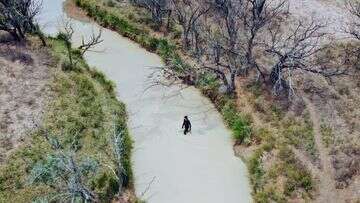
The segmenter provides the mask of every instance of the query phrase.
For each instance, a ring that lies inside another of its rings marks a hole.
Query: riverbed
[[[152,86],[154,81],[153,74],[157,67],[163,66],[161,59],[156,55],[148,52],[131,41],[108,29],[102,29],[102,37],[104,41],[92,51],[86,53],[85,58],[88,64],[105,73],[117,86],[118,98],[126,104],[129,117],[128,125],[134,142],[133,161],[136,195],[150,203],[244,203],[251,202],[251,191],[246,166],[240,159],[235,156],[232,147],[231,133],[224,124],[220,115],[209,100],[202,95],[196,88],[179,85],[175,85],[168,87],[162,85]],[[48,35],[55,35],[67,17],[62,8],[63,0],[44,0],[43,11],[39,19],[43,29]],[[71,20],[75,30],[74,41],[74,46],[80,42],[82,37],[88,37],[93,32],[98,32],[99,28],[96,24]],[[193,126],[190,134],[184,135],[181,128],[183,118],[188,115]]]

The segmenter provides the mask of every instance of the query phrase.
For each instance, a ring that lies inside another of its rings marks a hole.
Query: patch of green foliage
[[[321,130],[322,140],[326,147],[327,147],[331,146],[334,142],[334,137],[333,133],[332,128],[328,126],[325,124],[321,124]]]
[[[216,75],[212,74],[205,73],[199,76],[199,80],[197,82],[197,86],[204,91],[205,90],[217,91],[218,90],[220,86],[219,82],[216,77]]]
[[[264,169],[263,164],[261,159],[262,155],[266,152],[270,152],[273,148],[273,146],[265,144],[255,151],[249,159],[248,158],[247,164],[250,176],[250,180],[252,184],[253,188],[253,193],[254,201],[259,203],[278,202],[286,202],[285,199],[284,194],[280,193],[279,192],[274,185],[270,184],[272,180],[271,179],[271,174]],[[276,177],[278,174],[276,172]]]
[[[256,150],[249,160],[247,162],[248,169],[250,174],[250,180],[253,186],[253,189],[255,193],[260,190],[262,185],[263,185],[263,177],[265,173],[265,172],[263,169],[261,162],[261,156],[264,150],[261,148],[257,150]]]
[[[315,161],[318,157],[318,152],[315,145],[314,134],[313,129],[313,125],[310,120],[310,119],[305,116],[306,117],[304,121],[298,121],[293,118],[290,118],[283,121],[281,123],[283,127],[283,131],[282,133],[288,140],[290,144],[300,149],[302,149],[306,151],[310,158],[314,159]]]
[[[234,138],[241,143],[245,142],[249,142],[252,134],[251,121],[251,117],[247,115],[244,115],[237,111],[235,103],[230,100],[222,109],[222,114],[225,121],[228,125],[232,131],[233,133]]]
[[[116,100],[115,87],[111,81],[107,80],[104,74],[88,67],[80,55],[74,55],[78,61],[77,67],[68,70],[64,70],[54,67],[54,78],[50,85],[53,93],[53,98],[48,105],[41,128],[46,130],[50,135],[56,135],[58,140],[64,147],[76,152],[76,157],[80,159],[85,157],[89,157],[99,162],[99,168],[96,175],[88,177],[88,187],[92,189],[99,197],[101,201],[109,202],[118,191],[118,185],[116,177],[110,169],[104,165],[114,166],[112,161],[114,158],[110,150],[109,143],[115,126],[124,132],[124,153],[122,163],[125,169],[126,177],[123,186],[128,188],[133,186],[131,164],[131,158],[132,142],[127,130],[126,123],[127,117],[124,104]],[[52,149],[46,141],[43,135],[43,130],[38,130],[26,139],[26,143],[15,151],[6,162],[0,168],[0,202],[31,202],[38,198],[57,193],[53,188],[43,184],[29,185],[28,175],[34,166],[38,163],[46,159],[47,155],[52,153]],[[49,39],[48,41],[54,58],[57,64],[67,60],[65,42],[60,39]]]
[[[296,159],[293,153],[286,145],[278,143],[277,147],[273,145],[264,144],[254,152],[247,162],[250,178],[253,188],[253,193],[254,201],[259,203],[276,202],[286,202],[288,198],[293,196],[294,192],[301,192],[305,200],[312,197],[311,193],[314,188],[314,183],[311,175]],[[263,154],[274,151],[272,150],[277,149],[278,153],[268,169],[265,169],[262,160]],[[276,184],[281,176],[284,181],[284,184],[276,185]]]
[[[283,162],[283,168],[279,170],[281,170],[283,174],[287,179],[284,187],[284,192],[287,196],[291,196],[294,191],[300,188],[304,190],[309,193],[313,190],[314,186],[314,185],[311,174],[306,170],[304,168],[296,159],[294,154],[292,152],[288,147],[282,146],[280,149],[279,153],[279,157]]]

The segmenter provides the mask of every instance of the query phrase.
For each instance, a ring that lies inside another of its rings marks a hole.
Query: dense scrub
[[[56,153],[47,140],[45,135],[50,135],[56,138],[61,144],[63,150],[75,153],[75,160],[91,158],[100,164],[96,174],[87,174],[84,184],[93,191],[101,201],[108,202],[119,192],[119,183],[111,168],[116,168],[113,161],[115,157],[111,150],[111,138],[115,131],[123,131],[124,147],[122,162],[125,169],[123,187],[132,188],[131,154],[132,142],[126,128],[126,121],[127,117],[124,105],[117,101],[113,83],[106,79],[103,74],[87,66],[85,62],[79,55],[74,55],[79,62],[76,68],[71,70],[65,70],[63,65],[67,59],[64,41],[57,39],[49,39],[48,42],[50,46],[49,51],[54,59],[50,67],[53,72],[53,80],[49,85],[53,96],[47,107],[42,125],[26,139],[24,144],[15,151],[0,167],[0,202],[31,202],[37,199],[50,199],[57,200],[62,197],[55,188],[41,183],[37,184],[30,184],[29,175],[33,168],[37,165],[45,162],[48,157]]]

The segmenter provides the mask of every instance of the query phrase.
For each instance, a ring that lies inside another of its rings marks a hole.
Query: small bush
[[[291,196],[294,191],[299,188],[303,188],[306,192],[310,192],[313,188],[313,184],[311,175],[305,171],[303,170],[299,170],[299,168],[295,166],[288,166],[286,170],[287,182],[286,180],[285,188],[284,190],[286,195]]]
[[[261,160],[261,156],[264,150],[260,149],[256,151],[255,151],[253,155],[251,157],[247,162],[247,164],[250,176],[250,180],[253,186],[253,189],[255,193],[258,191],[262,190],[263,182],[263,177],[265,173],[265,172],[262,167]]]
[[[334,143],[334,136],[332,130],[332,128],[324,124],[321,124],[321,130],[322,140],[326,147],[328,147]]]
[[[251,124],[251,119],[247,116],[238,113],[235,105],[233,102],[229,102],[223,107],[222,112],[222,114],[224,118],[224,119],[228,125],[233,131],[233,133],[234,139],[242,143],[247,139],[250,139],[252,133]]]
[[[310,172],[305,169],[296,159],[294,154],[293,153],[288,147],[282,146],[279,151],[279,158],[284,162],[283,167],[283,175],[287,176],[286,177],[286,182],[284,186],[284,194],[288,196],[292,196],[293,192],[299,189],[302,189],[309,194],[312,190],[313,190],[314,186],[313,180]]]
[[[220,85],[216,77],[216,75],[212,74],[205,74],[207,73],[200,75],[198,80],[197,82],[197,86],[202,89],[207,90],[217,91],[220,86]]]

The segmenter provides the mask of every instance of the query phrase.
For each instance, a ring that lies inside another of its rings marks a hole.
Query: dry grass
[[[303,78],[297,78],[298,97],[291,102],[287,102],[286,99],[278,99],[273,96],[268,88],[250,81],[239,79],[237,91],[238,97],[237,105],[240,112],[245,115],[252,115],[252,138],[243,145],[235,147],[236,153],[241,155],[248,163],[252,182],[254,186],[254,197],[257,202],[267,202],[271,200],[278,202],[293,202],[318,200],[319,183],[321,178],[335,180],[335,175],[329,174],[323,177],[317,176],[322,168],[323,161],[320,156],[327,159],[326,163],[335,163],[330,167],[336,171],[337,177],[345,177],[345,181],[336,178],[338,183],[345,182],[344,188],[353,188],[359,184],[353,180],[359,171],[353,170],[357,165],[358,150],[357,149],[359,137],[356,133],[359,125],[358,81],[359,75],[356,73],[349,77],[341,78],[334,81],[330,81],[318,76],[308,74]],[[164,33],[151,31],[152,25],[149,14],[143,9],[126,5],[118,5],[108,6],[106,0],[99,2],[100,7],[125,19],[132,24],[148,30],[151,36],[164,36]],[[333,33],[330,39],[343,36],[338,32],[334,32],[334,28],[343,23],[342,9],[336,8],[332,4],[324,8],[322,3],[315,0],[295,1],[295,5],[291,8],[297,12],[294,16],[312,16],[315,7],[303,10],[312,5],[320,5],[319,9],[328,16],[333,15],[332,19],[335,24],[329,27],[328,31]],[[324,52],[318,58],[328,62],[330,67],[341,63],[353,69],[353,63],[347,64],[342,63],[343,57],[349,55],[341,49],[331,47],[326,50],[339,50],[335,53]],[[342,189],[338,194],[347,194],[339,197],[341,201],[358,197],[356,193],[347,193],[347,189]],[[319,148],[316,138],[320,136],[321,140],[326,140],[327,149]],[[301,96],[309,97],[313,107],[311,113]],[[169,33],[168,38],[176,40],[178,35],[176,30]],[[262,63],[267,65],[272,62],[262,58]],[[322,119],[314,119],[315,112]],[[346,168],[351,169],[339,173]],[[322,198],[327,193],[321,193]],[[301,7],[302,3],[308,7]],[[329,128],[334,129],[329,133]],[[333,61],[334,58],[341,61]],[[330,191],[334,185],[330,185]],[[332,10],[336,11],[334,16]],[[299,152],[301,156],[297,156]]]
[[[16,149],[26,137],[26,132],[33,129],[42,119],[44,109],[51,94],[49,90],[49,83],[52,76],[52,71],[46,66],[53,61],[43,51],[35,49],[31,46],[27,44],[22,44],[11,42],[5,42],[0,44],[0,101],[1,105],[0,110],[0,164],[2,159],[5,159],[10,150]]]
[[[48,70],[52,70],[53,76],[49,83],[47,91],[53,95],[47,103],[43,117],[39,117],[41,129],[30,133],[21,145],[13,151],[0,167],[0,202],[31,202],[41,197],[53,198],[57,191],[44,184],[29,185],[28,174],[35,165],[43,160],[47,156],[54,153],[43,136],[44,130],[59,140],[65,149],[72,149],[76,151],[76,158],[90,157],[102,163],[96,175],[85,178],[84,183],[96,193],[101,201],[109,203],[118,192],[118,183],[113,171],[107,166],[114,167],[113,157],[109,141],[114,129],[114,125],[125,133],[123,163],[127,176],[124,183],[124,187],[132,191],[131,151],[132,147],[132,142],[127,132],[126,125],[126,115],[125,106],[116,99],[115,88],[111,81],[107,80],[104,74],[88,67],[83,59],[79,55],[74,56],[79,62],[73,70],[63,71],[62,66],[67,59],[65,46],[63,41],[56,39],[49,39],[48,42],[51,48],[42,48],[33,46],[37,49],[45,51],[53,62],[44,67]],[[25,79],[24,84],[32,82]],[[37,118],[37,115],[32,115],[32,118]]]

